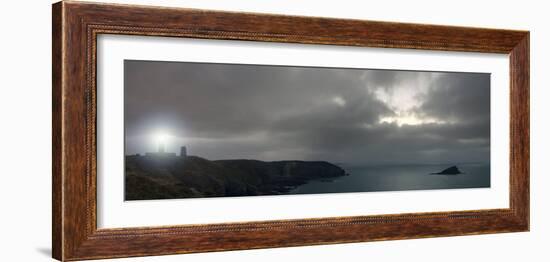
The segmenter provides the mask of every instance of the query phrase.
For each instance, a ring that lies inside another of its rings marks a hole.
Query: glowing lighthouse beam
[[[166,144],[168,143],[171,137],[168,133],[164,132],[156,132],[153,137],[155,142],[158,146],[158,152],[160,153],[164,153],[165,151]]]

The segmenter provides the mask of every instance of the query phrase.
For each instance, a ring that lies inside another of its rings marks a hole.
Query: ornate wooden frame
[[[53,257],[62,261],[214,251],[400,239],[524,231],[529,229],[529,32],[504,30],[366,21],[211,11],[187,9],[104,4],[65,1],[53,4],[53,121],[53,238]],[[325,218],[256,222],[111,229],[97,229],[96,222],[96,44],[98,34],[118,34],[301,43],[434,50],[480,52],[509,54],[510,61],[510,207],[506,209]]]

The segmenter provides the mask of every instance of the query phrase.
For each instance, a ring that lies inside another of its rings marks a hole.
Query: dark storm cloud
[[[468,78],[461,74],[445,74],[441,74],[440,78],[430,86],[429,91],[425,96],[425,101],[419,111],[427,115],[435,116],[439,118],[452,119],[463,122],[479,121],[484,123],[490,121],[490,91],[488,87],[490,86],[490,77],[486,74],[467,74]]]
[[[243,158],[269,160],[296,159],[354,163],[358,164],[401,163],[480,162],[489,160],[489,107],[490,91],[488,74],[444,73],[380,70],[368,70],[190,63],[125,61],[125,122],[128,154],[154,150],[148,140],[155,129],[169,129],[175,138],[170,149],[174,151],[179,144],[187,145],[191,154],[213,159]],[[408,115],[414,117],[414,121],[406,119]]]

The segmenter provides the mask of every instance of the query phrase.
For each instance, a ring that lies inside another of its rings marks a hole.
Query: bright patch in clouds
[[[341,107],[344,107],[346,104],[346,100],[340,96],[334,96],[333,98],[332,96],[331,102]]]
[[[409,125],[434,124],[444,124],[447,122],[432,118],[425,118],[419,117],[414,114],[400,113],[399,112],[396,116],[386,117],[384,117],[380,118],[379,123],[387,123],[391,124],[396,123],[398,126]]]
[[[448,122],[437,119],[424,116],[420,116],[414,111],[423,104],[422,98],[428,91],[429,84],[437,77],[433,75],[420,77],[420,75],[415,79],[411,79],[407,82],[401,83],[395,83],[391,88],[385,87],[378,87],[374,90],[374,94],[377,99],[381,101],[392,110],[394,111],[395,115],[389,116],[384,116],[379,119],[379,123],[394,123],[399,126],[408,125],[414,125],[431,124],[435,123],[439,124],[443,124]]]

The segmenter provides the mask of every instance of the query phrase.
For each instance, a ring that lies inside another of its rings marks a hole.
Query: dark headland
[[[254,160],[219,160],[213,161],[195,156],[187,156],[181,157],[166,153],[165,155],[136,155],[126,156],[125,193],[125,200],[138,200],[161,199],[238,196],[273,195],[284,194],[296,187],[315,179],[327,179],[347,175],[343,169],[333,164],[323,161],[279,161],[269,162]]]

